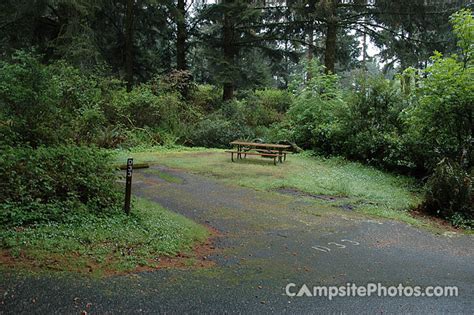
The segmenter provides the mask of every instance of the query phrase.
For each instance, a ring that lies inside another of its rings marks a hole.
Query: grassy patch
[[[163,165],[174,168],[184,169],[197,173],[213,176],[230,183],[261,190],[269,191],[284,187],[295,189],[312,194],[346,197],[343,203],[354,205],[356,211],[371,215],[405,221],[411,224],[421,225],[426,223],[411,216],[407,211],[418,205],[421,201],[421,196],[414,180],[408,177],[389,174],[371,167],[337,158],[326,158],[310,156],[305,154],[289,155],[285,163],[274,166],[272,161],[260,158],[250,158],[234,163],[230,163],[230,156],[221,150],[209,150],[203,149],[186,151],[188,150],[174,150],[138,152],[129,153],[139,162],[145,162]],[[117,159],[123,159],[126,154],[122,153]]]
[[[134,158],[134,163],[156,163],[160,162],[160,157],[164,154],[194,153],[200,153],[205,152],[209,153],[216,152],[223,152],[223,150],[216,149],[212,149],[196,147],[174,146],[166,146],[142,147],[137,146],[128,150],[112,150],[113,153],[115,153],[116,165],[126,164],[127,158],[132,157]]]
[[[86,216],[71,218],[70,222],[61,224],[45,224],[31,227],[0,230],[3,266],[13,265],[30,269],[48,269],[66,271],[74,271],[98,274],[133,270],[140,266],[156,267],[159,263],[157,258],[161,256],[172,256],[182,252],[191,252],[192,247],[208,238],[209,234],[207,229],[180,215],[169,211],[155,203],[142,199],[135,199],[133,207],[133,214],[129,216],[121,215],[105,218]]]

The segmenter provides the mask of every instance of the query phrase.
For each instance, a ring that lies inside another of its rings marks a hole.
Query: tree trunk
[[[233,99],[234,97],[234,87],[233,83],[227,83],[229,82],[225,83],[224,82],[223,91],[223,101],[227,101]]]
[[[312,70],[312,63],[314,55],[313,49],[314,39],[314,32],[313,25],[312,25],[308,28],[307,33],[308,41],[307,60],[308,64],[307,66],[307,70],[306,81],[310,81],[311,80],[313,76]]]
[[[367,71],[367,35],[365,32],[363,35],[363,41],[362,46],[363,44],[362,55],[362,66],[364,73],[364,77]]]
[[[187,38],[186,21],[185,0],[178,0],[177,5],[177,15],[176,19],[177,27],[177,36],[176,49],[177,53],[176,57],[177,59],[177,70],[187,70],[186,57],[186,44]]]
[[[126,19],[125,42],[125,77],[127,84],[127,91],[130,92],[132,88],[133,84],[133,27],[134,17],[133,8],[134,0],[127,0],[126,11]]]
[[[325,4],[325,8],[327,19],[326,39],[325,44],[325,73],[335,73],[336,50],[337,32],[337,28],[338,26],[336,13],[337,5],[337,0],[326,0]]]
[[[337,24],[334,20],[329,20],[327,27],[326,37],[325,54],[325,73],[335,73],[336,50],[337,32]]]
[[[232,73],[233,72],[235,53],[235,48],[233,42],[233,34],[234,32],[232,19],[227,11],[224,13],[223,30],[223,50],[224,58],[226,65],[226,73],[224,74],[223,95],[223,101],[228,101],[234,97],[234,85]],[[226,4],[233,2],[232,0],[227,0],[223,2]]]

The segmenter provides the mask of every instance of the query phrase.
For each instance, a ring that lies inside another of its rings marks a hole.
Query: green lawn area
[[[209,236],[209,231],[204,227],[180,215],[165,209],[157,204],[137,197],[134,201],[132,216],[118,215],[110,217],[82,216],[72,219],[67,223],[53,223],[23,228],[2,229],[0,233],[2,252],[2,268],[16,267],[14,269],[72,271],[97,275],[134,270],[139,266],[159,267],[158,258],[164,256],[174,256],[178,253],[188,253],[192,261],[192,246],[205,241]]]
[[[140,151],[139,150],[127,152],[121,151],[117,154],[117,163],[123,163],[129,156],[134,158],[136,163],[146,162],[152,164],[159,164],[174,168],[183,169],[196,173],[215,177],[228,183],[235,184],[260,190],[271,191],[281,188],[291,188],[311,194],[346,197],[332,203],[336,206],[349,203],[354,206],[355,210],[369,215],[400,220],[417,225],[425,224],[407,213],[421,202],[421,195],[415,182],[412,178],[394,175],[357,163],[338,158],[323,158],[304,153],[302,154],[289,155],[286,162],[274,166],[272,161],[253,157],[234,163],[230,162],[230,156],[222,150],[193,148],[184,148],[166,149],[158,148],[154,150]]]

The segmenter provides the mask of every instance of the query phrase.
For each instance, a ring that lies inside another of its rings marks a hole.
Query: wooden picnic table
[[[258,155],[264,157],[273,157],[275,166],[277,158],[280,163],[284,162],[283,161],[283,157],[286,161],[286,154],[291,152],[285,151],[292,147],[289,145],[280,144],[264,143],[251,142],[241,141],[233,141],[229,143],[238,149],[235,151],[225,151],[232,154],[230,159],[234,162],[233,155],[236,154],[238,159],[242,159],[242,155],[246,156],[247,155]]]

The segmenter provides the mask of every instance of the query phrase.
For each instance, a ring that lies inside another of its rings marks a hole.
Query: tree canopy
[[[384,65],[386,71],[428,64],[432,52],[452,53],[456,46],[449,24],[449,16],[461,7],[468,6],[471,1],[435,1],[417,0],[413,1],[359,0],[256,0],[252,1],[234,0],[207,1],[177,0],[98,0],[46,0],[20,1],[6,0],[1,3],[0,36],[1,58],[8,58],[17,49],[33,49],[42,55],[45,62],[63,59],[83,69],[92,70],[98,69],[119,76],[128,82],[130,88],[134,84],[147,81],[154,76],[180,70],[190,71],[197,82],[222,85],[224,99],[232,99],[236,87],[263,86],[287,86],[291,72],[302,58],[321,58],[327,72],[338,73],[366,66],[370,59],[367,52],[369,45],[380,50],[379,59]]]

